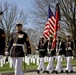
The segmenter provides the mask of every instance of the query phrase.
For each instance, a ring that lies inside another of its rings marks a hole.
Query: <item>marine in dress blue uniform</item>
[[[59,69],[60,70],[62,74],[63,72],[63,68],[61,63],[62,55],[66,56],[65,45],[66,44],[62,41],[60,36],[58,36],[57,46],[56,50],[57,58],[57,64],[55,70],[56,75],[57,74]]]
[[[0,28],[0,60],[3,59],[3,56],[5,52],[5,35],[4,30]],[[0,72],[0,74],[1,74],[1,73]]]
[[[2,59],[5,52],[5,33],[3,29],[2,29],[0,25],[0,61]],[[0,13],[0,24],[1,24],[3,12],[1,10]],[[0,72],[0,74],[1,74],[1,73]]]
[[[49,58],[49,62],[46,68],[46,72],[48,75],[51,68],[52,72],[53,74],[54,72],[54,68],[53,63],[53,59],[56,54],[56,50],[54,50],[56,49],[52,50],[53,39],[52,35],[50,38],[48,38],[47,42],[46,40],[47,46],[48,54],[47,54]]]
[[[0,58],[2,58],[2,55],[3,57],[5,50],[4,52],[5,48],[5,34],[4,30],[0,28]]]
[[[68,34],[66,36],[66,43],[65,41],[66,49],[66,56],[67,64],[66,69],[66,73],[71,72],[69,73],[73,73],[73,68],[71,64],[71,62],[73,54],[73,41],[71,40],[71,36],[72,35]]]
[[[17,32],[13,33],[11,39],[10,38],[10,42],[7,52],[8,50],[8,52],[12,58],[13,65],[15,70],[15,75],[24,75],[23,71],[21,69],[22,61],[22,57],[24,57],[24,54],[23,47],[26,42],[27,50],[27,54],[31,54],[31,47],[29,41],[28,35],[24,32],[22,30],[22,23],[18,22],[19,23],[16,23]]]
[[[5,48],[5,33],[3,29],[2,28],[1,26],[0,28],[0,60],[3,56],[5,51],[4,52]],[[2,17],[3,13],[4,12],[0,11],[0,22],[2,21]],[[0,23],[0,24],[1,24],[2,23]]]
[[[39,74],[42,68],[43,72],[44,73],[45,73],[44,60],[44,58],[47,54],[47,49],[44,39],[43,35],[42,37],[41,35],[40,40],[38,46],[38,48],[40,60],[39,67],[38,65],[37,72]]]

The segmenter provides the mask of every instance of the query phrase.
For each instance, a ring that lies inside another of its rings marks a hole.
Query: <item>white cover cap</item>
[[[44,36],[40,36],[40,38],[44,38]]]
[[[23,22],[21,21],[16,21],[16,25],[19,24],[23,25]]]

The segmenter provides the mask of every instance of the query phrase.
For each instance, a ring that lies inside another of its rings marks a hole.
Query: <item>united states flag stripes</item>
[[[50,8],[50,6],[47,8],[49,8],[48,13],[49,11],[48,16],[49,16],[48,19],[47,23],[45,24],[44,33],[45,34],[43,34],[46,39],[50,38],[49,37],[54,35],[54,28],[56,20],[55,17]],[[60,28],[60,25],[58,23],[57,28]]]

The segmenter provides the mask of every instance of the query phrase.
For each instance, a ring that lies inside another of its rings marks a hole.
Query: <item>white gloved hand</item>
[[[48,52],[49,56],[51,53],[52,52]]]
[[[8,56],[10,54],[7,52],[5,52],[5,55]]]
[[[74,59],[73,55],[72,57],[72,61]]]
[[[68,48],[64,49],[67,50],[67,49]]]
[[[36,50],[38,50],[38,47],[36,47]]]

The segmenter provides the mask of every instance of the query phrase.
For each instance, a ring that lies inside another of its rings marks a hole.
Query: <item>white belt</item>
[[[14,42],[13,46],[25,46],[22,44],[15,44]]]
[[[72,50],[72,48],[70,47],[68,47],[68,50]]]
[[[39,49],[39,51],[46,51],[43,49]]]
[[[72,50],[71,46],[70,48],[69,46],[68,49],[66,47],[66,51],[67,50]]]

